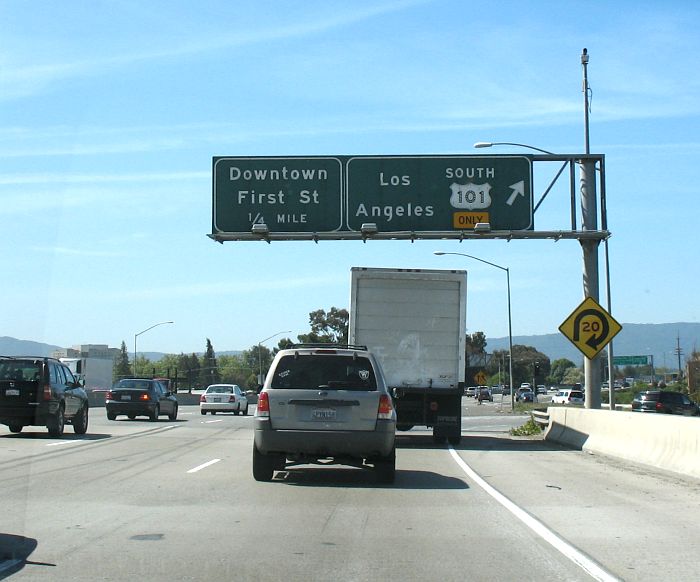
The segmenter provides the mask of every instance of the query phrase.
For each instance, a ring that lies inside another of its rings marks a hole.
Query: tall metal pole
[[[512,329],[511,306],[511,298],[510,285],[509,268],[491,262],[469,254],[456,252],[450,252],[434,251],[434,254],[439,256],[446,255],[454,255],[467,257],[497,268],[506,272],[507,278],[508,319],[509,339],[509,383],[511,391],[511,407],[514,411],[515,399],[513,381],[512,356]]]
[[[142,334],[156,327],[162,325],[175,323],[172,321],[165,321],[161,322],[155,324],[140,332],[139,332],[134,335],[134,352],[133,373],[136,377],[136,368],[137,346],[137,337]]]
[[[580,189],[583,230],[597,230],[598,214],[597,204],[595,163],[585,158],[580,165]],[[590,297],[597,302],[599,298],[599,281],[598,240],[580,240],[583,252],[583,286],[584,298]],[[584,358],[585,407],[596,409],[601,408],[600,363],[600,358],[596,357],[592,359]],[[585,146],[586,154],[590,154],[588,119],[589,104],[588,99],[588,85],[587,72],[588,56],[585,47],[581,56],[583,70],[585,121]]]

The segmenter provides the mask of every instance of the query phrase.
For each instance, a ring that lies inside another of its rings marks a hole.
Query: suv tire
[[[9,427],[10,432],[15,433],[19,433],[23,430],[23,425],[19,424],[10,424]]]
[[[55,437],[61,437],[63,434],[65,426],[65,419],[64,410],[62,405],[60,405],[55,415],[49,418],[47,422],[47,428],[50,436]]]
[[[253,449],[253,476],[256,481],[271,481],[274,473],[275,460],[273,456],[261,453],[254,444]]]
[[[75,434],[83,435],[87,432],[89,417],[89,409],[87,405],[84,405],[81,409],[75,416],[72,422],[73,428]]]
[[[156,405],[156,406],[150,416],[150,421],[153,422],[157,422],[160,412],[159,405]]]

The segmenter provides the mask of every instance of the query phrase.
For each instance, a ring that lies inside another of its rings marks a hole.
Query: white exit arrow
[[[506,202],[508,206],[512,206],[516,199],[518,195],[525,196],[524,187],[524,180],[509,186],[509,188],[513,190],[512,194],[510,196]]]

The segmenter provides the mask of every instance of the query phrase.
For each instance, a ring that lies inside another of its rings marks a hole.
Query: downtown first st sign
[[[357,238],[366,224],[376,225],[376,233],[397,238],[420,238],[421,234],[438,233],[446,236],[474,230],[475,224],[486,223],[495,231],[533,230],[532,161],[529,156],[426,155],[420,156],[217,157],[213,158],[213,216],[211,237],[217,240],[248,240],[260,238],[253,234],[254,225],[265,225],[263,230],[270,238],[295,240],[318,237],[329,239]]]

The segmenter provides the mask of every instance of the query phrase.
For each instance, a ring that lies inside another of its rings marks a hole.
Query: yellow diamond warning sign
[[[588,296],[558,328],[584,355],[590,359],[594,358],[612,339],[623,327],[602,307],[592,298]]]

